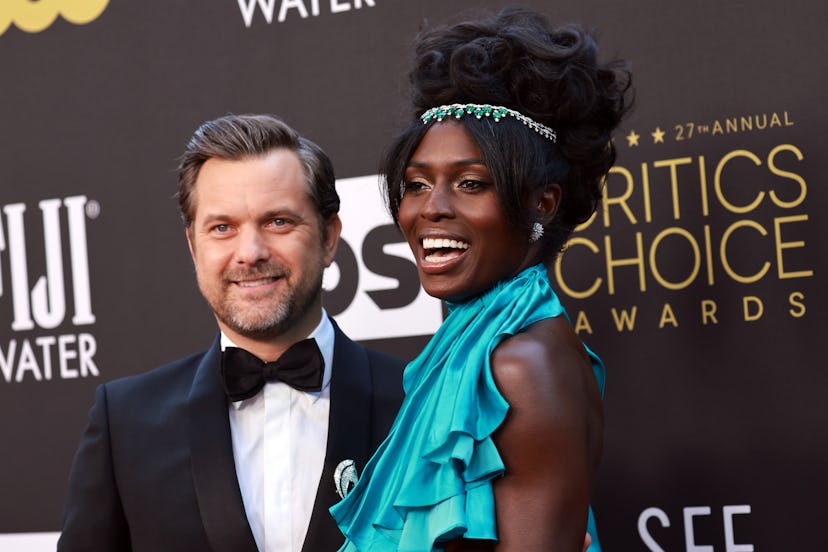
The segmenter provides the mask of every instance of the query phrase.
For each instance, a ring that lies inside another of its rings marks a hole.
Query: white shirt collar
[[[330,384],[332,363],[335,337],[333,325],[323,307],[320,322],[308,337],[315,339],[323,357],[324,363],[324,369],[322,386],[322,390],[318,392],[307,392],[307,394],[314,397],[314,402],[325,392]],[[222,351],[227,347],[239,347],[221,330],[220,343],[220,347]],[[234,402],[232,404],[236,409],[240,408],[249,401],[256,399],[257,395],[248,399]],[[270,382],[265,385],[286,385],[279,382]]]

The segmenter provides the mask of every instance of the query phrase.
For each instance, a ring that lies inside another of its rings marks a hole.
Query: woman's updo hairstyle
[[[574,227],[591,217],[601,198],[604,178],[616,158],[610,134],[630,107],[631,77],[623,62],[617,61],[602,64],[597,61],[597,47],[592,34],[576,24],[553,27],[542,14],[523,8],[506,8],[492,17],[423,30],[417,37],[414,64],[409,76],[412,86],[413,120],[391,144],[382,164],[389,210],[397,222],[406,165],[428,129],[418,118],[428,109],[451,103],[503,105],[556,130],[556,144],[508,116],[495,123],[488,117],[465,116],[459,119],[474,139],[491,174],[506,217],[528,234],[534,220],[528,201],[549,184],[558,183],[563,193],[554,221],[546,226],[543,239],[548,260],[558,254]]]

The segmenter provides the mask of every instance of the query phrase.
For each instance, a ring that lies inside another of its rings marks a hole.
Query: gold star
[[[657,126],[655,131],[651,133],[652,138],[653,136],[654,143],[664,143],[664,138],[665,132],[663,131],[658,127]]]
[[[636,147],[639,145],[639,141],[640,135],[639,135],[633,130],[631,130],[631,131],[626,137],[628,144],[629,147]]]

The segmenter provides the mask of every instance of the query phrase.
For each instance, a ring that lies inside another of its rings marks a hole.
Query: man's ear
[[[185,229],[185,234],[192,260],[195,264],[195,244],[194,244],[191,230],[191,226],[187,226]]]
[[[342,225],[340,217],[335,213],[328,218],[324,223],[323,243],[324,253],[324,259],[325,267],[329,267],[332,263],[335,257],[339,241],[341,235]]]

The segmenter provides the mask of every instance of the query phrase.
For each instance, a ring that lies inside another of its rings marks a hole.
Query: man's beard
[[[277,275],[282,280],[283,288],[277,295],[267,295],[254,305],[249,302],[236,300],[228,292],[213,301],[205,296],[216,316],[220,321],[235,332],[249,338],[259,340],[275,338],[283,334],[296,324],[319,298],[322,288],[322,268],[320,263],[319,269],[311,273],[306,273],[304,278],[294,285],[287,285],[290,275],[285,269],[278,269]],[[274,275],[274,267],[263,266],[248,270],[241,274],[235,273],[225,276],[225,281],[266,277]],[[225,292],[232,284],[226,283],[224,288]]]

